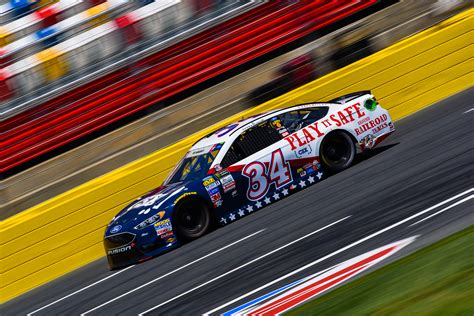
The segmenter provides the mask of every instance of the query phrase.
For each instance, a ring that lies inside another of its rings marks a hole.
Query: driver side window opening
[[[265,121],[256,126],[244,131],[233,143],[223,159],[221,165],[225,168],[267,147],[282,139],[282,137],[278,131],[267,121]]]
[[[327,107],[315,107],[311,108],[290,111],[279,115],[280,119],[283,124],[287,129],[290,134],[295,132],[324,117],[325,117],[328,112],[329,108]]]
[[[221,167],[225,168],[271,145],[292,133],[324,117],[329,111],[329,107],[312,107],[310,108],[295,110],[280,114],[273,117],[267,121],[260,123],[260,124],[245,131],[235,140],[222,160]]]

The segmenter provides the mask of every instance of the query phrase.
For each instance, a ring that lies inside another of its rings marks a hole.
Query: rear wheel
[[[174,214],[174,227],[179,238],[183,241],[189,241],[197,238],[205,234],[210,227],[211,220],[209,208],[206,204],[201,201],[194,199],[189,199],[178,204]]]
[[[325,170],[330,173],[336,173],[341,171],[349,167],[352,163],[354,159],[356,154],[356,150],[355,145],[351,137],[347,133],[340,131],[335,131],[328,135],[324,138],[321,144],[320,151],[321,162]]]

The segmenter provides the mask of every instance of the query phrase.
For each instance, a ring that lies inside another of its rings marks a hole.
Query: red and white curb
[[[413,236],[378,248],[336,265],[328,269],[309,276],[285,286],[279,289],[246,303],[223,314],[224,316],[237,315],[249,315],[253,316],[260,315],[277,315],[289,310],[327,291],[344,282],[368,269],[397,252],[415,240],[417,236]]]

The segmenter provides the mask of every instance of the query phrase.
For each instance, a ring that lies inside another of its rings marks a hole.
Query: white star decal
[[[314,177],[310,176],[308,179],[308,180],[310,184],[315,182]]]
[[[285,196],[287,196],[289,193],[287,189],[286,188],[282,190],[282,194]]]
[[[306,186],[305,181],[301,180],[299,183],[299,186],[302,188]]]
[[[278,193],[276,191],[275,194],[273,196],[274,199],[277,200],[280,198]]]
[[[227,220],[226,219],[222,217],[220,221],[221,223],[226,224],[227,222]]]
[[[267,205],[271,203],[271,201],[269,197],[266,197],[264,200],[264,201]]]
[[[241,217],[243,217],[245,214],[244,210],[240,209],[238,211],[238,215]]]
[[[236,216],[232,213],[230,213],[229,218],[231,221],[235,220],[236,218]]]
[[[322,179],[321,178],[323,175],[323,173],[319,172],[317,174],[318,179]]]
[[[261,208],[262,207],[262,203],[259,201],[257,201],[255,205],[257,208]]]
[[[253,211],[253,207],[250,205],[246,208],[249,213],[251,213]]]

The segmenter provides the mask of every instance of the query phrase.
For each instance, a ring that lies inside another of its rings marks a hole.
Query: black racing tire
[[[346,132],[340,131],[334,131],[326,136],[323,140],[320,147],[320,154],[321,162],[324,168],[324,170],[330,174],[334,174],[350,167],[353,162],[356,155],[356,148],[353,139]]]
[[[178,204],[174,212],[173,223],[174,228],[179,239],[184,242],[191,241],[204,235],[211,227],[211,217],[209,208],[207,204],[197,199],[186,199]]]

